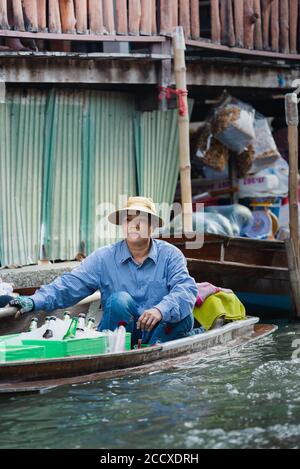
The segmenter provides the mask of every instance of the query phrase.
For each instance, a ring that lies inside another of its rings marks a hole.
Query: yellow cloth
[[[220,292],[215,294],[208,297],[200,307],[196,306],[194,309],[194,316],[199,323],[207,330],[211,328],[215,320],[222,317],[227,321],[232,321],[241,320],[246,318],[246,313],[245,308],[235,294],[231,293]]]

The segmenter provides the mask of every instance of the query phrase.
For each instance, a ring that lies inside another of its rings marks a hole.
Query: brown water
[[[3,396],[0,400],[0,448],[146,448],[150,449],[167,448],[199,449],[204,448],[300,448],[300,359],[292,359],[292,354],[295,350],[292,346],[293,341],[300,338],[300,326],[284,326],[275,334],[230,355],[214,357],[203,362],[199,359],[171,371],[165,371],[139,376],[128,376],[123,378],[78,386],[67,386],[41,395]]]

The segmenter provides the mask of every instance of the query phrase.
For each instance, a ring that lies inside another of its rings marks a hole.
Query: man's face
[[[150,221],[147,215],[139,212],[133,213],[127,213],[124,217],[123,222],[122,220],[122,225],[124,236],[130,243],[134,243],[138,244],[143,240],[148,240],[151,236],[151,226]]]

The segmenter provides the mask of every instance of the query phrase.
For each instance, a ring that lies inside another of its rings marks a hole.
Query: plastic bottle
[[[81,313],[80,315],[79,313],[78,319],[79,317],[78,321],[77,330],[84,332],[85,330],[85,322],[86,314]]]
[[[122,325],[120,325],[116,331],[116,335],[114,347],[114,352],[116,353],[120,353],[125,351],[126,333],[126,328]]]
[[[90,318],[88,319],[87,328],[89,330],[93,330],[95,326],[95,320],[94,318]]]
[[[63,316],[63,320],[66,321],[70,320],[71,319],[71,315],[70,315],[69,311],[65,311]]]
[[[53,338],[55,334],[56,318],[57,317],[51,316],[49,322],[49,326],[48,328],[43,335],[43,338],[48,339]]]
[[[38,325],[38,319],[34,317],[35,318],[32,318],[29,328],[29,332],[31,332],[37,329]]]

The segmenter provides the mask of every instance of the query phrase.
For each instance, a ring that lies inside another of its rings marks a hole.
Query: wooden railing
[[[299,12],[299,0],[294,0],[0,0],[0,36],[11,36],[28,37],[30,33],[35,33],[37,38],[66,39],[65,34],[72,40],[93,40],[113,37],[119,40],[153,41],[161,36],[169,36],[177,25],[183,26],[187,39],[191,45],[205,47],[205,43],[218,46],[287,54],[296,54],[300,53]]]

